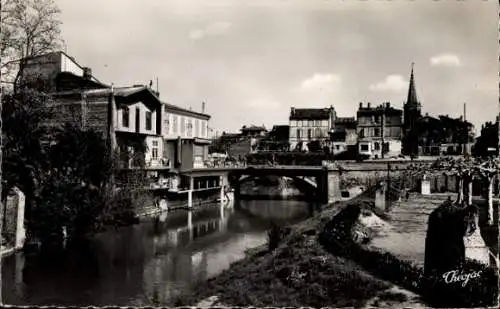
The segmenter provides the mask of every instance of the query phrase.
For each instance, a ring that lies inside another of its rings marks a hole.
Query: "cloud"
[[[203,28],[196,29],[192,30],[189,34],[189,38],[193,40],[198,40],[203,38],[207,36],[212,36],[221,35],[227,33],[227,32],[231,26],[231,22],[219,21],[218,22],[214,22],[207,25]]]
[[[450,53],[445,53],[432,57],[430,60],[430,64],[433,66],[452,66],[456,67],[461,65],[460,59],[457,55]]]
[[[404,77],[400,75],[388,75],[383,81],[373,84],[369,86],[369,90],[373,91],[382,92],[399,92],[403,90],[407,87],[408,87],[408,81],[406,81]]]
[[[329,90],[337,86],[341,81],[340,75],[330,73],[330,74],[315,73],[312,77],[304,80],[301,84],[301,89],[306,90]]]

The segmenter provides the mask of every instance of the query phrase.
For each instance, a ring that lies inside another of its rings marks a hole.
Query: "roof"
[[[253,125],[249,126],[245,126],[241,128],[241,131],[266,131],[266,128],[262,126],[258,126]]]
[[[414,78],[413,63],[412,64],[411,73],[410,78],[408,94],[406,104],[409,104],[418,105],[419,102],[418,101],[415,84]]]
[[[193,111],[188,109],[182,108],[178,106],[168,103],[162,102],[168,110],[192,116],[195,116],[203,118],[207,120],[208,120],[212,117],[210,115]]]
[[[63,91],[52,93],[52,95],[57,96],[61,96],[72,95],[81,93],[87,95],[87,97],[98,97],[109,96],[113,90],[115,99],[118,104],[132,104],[138,102],[142,102],[150,107],[157,108],[161,106],[161,102],[156,95],[150,88],[143,86],[135,86],[131,87],[123,87],[96,89],[85,90],[77,89],[79,90]]]
[[[354,123],[356,122],[355,117],[338,117],[335,119],[335,123],[342,124]]]
[[[401,109],[397,109],[390,106],[378,105],[380,106],[374,107],[362,107],[358,109],[357,113],[358,117],[361,116],[381,115],[385,113],[385,115],[395,115],[397,116],[402,115],[403,111]]]
[[[324,120],[329,119],[332,111],[332,109],[328,108],[312,108],[308,109],[298,108],[292,108],[291,111],[290,115],[289,120]]]
[[[62,72],[57,74],[56,81],[57,89],[62,91],[66,90],[79,89],[77,88],[84,89],[106,88],[110,87],[100,82],[95,79],[86,79],[82,76],[76,75],[70,72]]]

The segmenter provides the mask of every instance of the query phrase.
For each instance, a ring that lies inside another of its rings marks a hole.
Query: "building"
[[[445,116],[432,117],[427,114],[422,117],[422,104],[418,99],[415,82],[413,65],[412,63],[407,99],[404,104],[403,141],[402,153],[406,155],[415,156],[419,155],[434,156],[443,154],[454,155],[458,154],[471,153],[472,144],[474,143],[474,126],[462,117],[456,118],[452,118],[447,115]]]
[[[290,147],[289,146],[289,137],[290,129],[288,125],[274,125],[272,129],[269,132],[266,137],[259,142],[259,149],[265,151],[288,151]]]
[[[204,113],[204,102],[201,113],[179,107],[168,103],[163,103],[163,122],[162,133],[165,143],[164,156],[170,158],[175,158],[172,166],[180,171],[195,168],[203,168],[208,158],[208,149],[211,142],[209,138],[209,121],[211,116]]]
[[[440,149],[440,154],[451,155],[461,155],[466,153],[470,154],[475,138],[474,128],[473,124],[463,119],[463,115],[457,118],[450,117],[447,115],[439,117],[442,129],[442,135]]]
[[[246,136],[255,138],[262,137],[266,136],[267,132],[266,128],[263,126],[259,126],[251,125],[249,126],[244,126],[240,129],[241,133],[242,136]]]
[[[370,103],[363,107],[363,103],[359,103],[359,108],[357,112],[357,127],[358,149],[359,153],[363,155],[368,155],[372,158],[379,158],[387,156],[393,156],[401,154],[401,144],[403,123],[402,122],[402,110],[391,107],[389,101],[376,107],[371,107]]]
[[[497,117],[497,121],[493,122],[487,122],[481,126],[481,132],[479,137],[478,137],[474,146],[473,152],[474,156],[482,157],[490,155],[494,155],[498,156],[498,141],[499,137],[498,130],[498,115]]]
[[[147,87],[141,86],[115,88],[74,90],[52,93],[53,103],[58,111],[54,118],[49,120],[50,125],[57,125],[68,123],[76,124],[83,129],[90,129],[107,134],[109,125],[114,135],[113,137],[116,141],[116,148],[120,154],[119,166],[123,169],[134,168],[145,166],[149,168],[168,168],[171,161],[163,156],[163,144],[161,132],[161,115],[162,105],[155,93]],[[112,120],[110,124],[108,119]]]
[[[290,131],[289,138],[290,149],[295,150],[299,144],[302,149],[307,149],[307,143],[314,141],[319,141],[322,146],[329,144],[329,132],[333,130],[336,117],[336,112],[332,105],[330,108],[291,108],[289,119],[289,127]]]
[[[330,151],[334,154],[338,154],[347,151],[351,147],[355,147],[357,144],[357,125],[355,117],[336,117],[334,125],[334,130],[330,132],[330,138],[331,142]]]
[[[95,89],[108,87],[94,77],[90,68],[81,66],[74,58],[61,51],[57,51],[34,57],[27,59],[24,68],[21,80],[21,85],[49,93],[67,90],[80,89]]]

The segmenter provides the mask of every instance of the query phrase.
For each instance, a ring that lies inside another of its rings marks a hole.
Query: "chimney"
[[[367,104],[367,108],[371,108],[371,104],[369,101]]]
[[[386,107],[389,108],[390,108],[390,102],[386,102]]]
[[[205,112],[205,102],[202,102],[202,106],[201,113],[204,114]]]
[[[363,103],[361,102],[359,102],[359,109],[363,108]]]
[[[91,80],[92,76],[92,72],[91,68],[87,67],[84,67],[83,70],[83,78],[86,80]]]
[[[293,107],[291,107],[291,115],[294,116],[295,114],[295,108]]]

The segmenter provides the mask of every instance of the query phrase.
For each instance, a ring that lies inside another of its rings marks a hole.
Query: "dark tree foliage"
[[[63,237],[63,227],[66,227],[69,238],[78,238],[102,228],[104,224],[113,224],[114,220],[131,209],[131,201],[125,197],[118,199],[110,182],[115,168],[116,156],[108,151],[108,146],[102,134],[68,124],[61,127],[49,125],[53,111],[48,98],[40,93],[31,91],[22,91],[15,95],[4,95],[2,116],[3,126],[3,176],[2,180],[3,190],[2,198],[5,202],[8,191],[16,185],[26,196],[26,224],[29,239],[39,240],[44,244],[60,244]]]
[[[307,146],[310,152],[320,152],[322,150],[321,143],[317,140],[313,140],[308,143]]]

